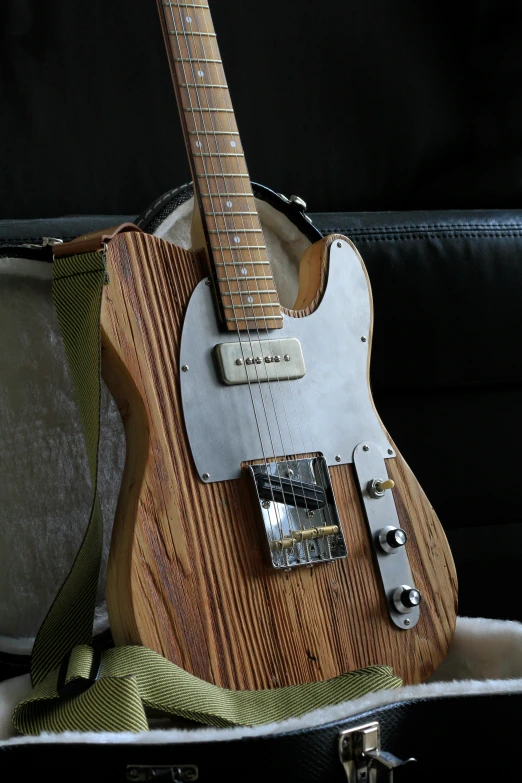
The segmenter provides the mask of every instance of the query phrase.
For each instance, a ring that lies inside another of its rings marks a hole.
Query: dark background
[[[510,0],[422,0],[211,0],[213,15],[252,178],[281,192],[302,194],[312,211],[443,208],[493,208],[522,206],[522,53],[522,3]],[[0,218],[50,217],[65,214],[137,214],[165,190],[190,179],[154,0],[3,0],[0,6]]]

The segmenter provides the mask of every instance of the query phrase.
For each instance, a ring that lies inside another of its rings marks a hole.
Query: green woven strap
[[[299,716],[313,709],[355,698],[374,690],[399,687],[401,683],[388,666],[377,666],[342,675],[328,681],[263,691],[230,691],[200,680],[145,647],[119,647],[104,652],[99,680],[81,694],[68,697],[66,685],[63,697],[59,697],[57,685],[60,672],[54,671],[37,686],[31,697],[16,708],[13,721],[21,732],[30,734],[39,731],[143,731],[148,729],[145,708],[215,726],[253,725],[286,719],[291,716]],[[65,680],[68,684],[88,681],[94,651],[86,645],[73,648]]]
[[[53,295],[71,372],[75,385],[87,450],[93,490],[93,501],[88,527],[76,559],[37,636],[31,662],[33,693],[15,709],[12,720],[21,733],[37,734],[43,731],[147,731],[146,708],[216,726],[261,724],[301,715],[308,711],[361,696],[371,691],[401,687],[402,683],[387,666],[375,666],[345,674],[328,681],[263,691],[230,691],[200,680],[147,648],[135,646],[119,647],[105,651],[98,662],[90,645],[102,546],[103,521],[97,493],[97,478],[100,425],[100,308],[106,273],[103,252],[58,259],[54,262]]]
[[[31,661],[31,674],[33,685],[37,684],[52,670],[58,667],[66,653],[78,644],[88,644],[91,640],[102,548],[103,521],[97,490],[97,480],[100,425],[100,361],[101,355],[100,322],[101,299],[106,273],[103,252],[56,259],[53,266],[53,297],[69,365],[74,382],[85,439],[93,492],[93,500],[89,522],[84,539],[68,577],[59,592],[36,638]]]

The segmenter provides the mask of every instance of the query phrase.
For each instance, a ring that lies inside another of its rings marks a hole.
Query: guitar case
[[[188,248],[193,201],[191,184],[168,192],[140,216],[62,218],[57,220],[0,222],[0,470],[2,497],[0,533],[0,775],[8,780],[31,781],[47,773],[55,781],[258,781],[351,782],[516,779],[514,748],[519,735],[518,711],[522,708],[522,629],[517,576],[491,549],[491,526],[499,533],[488,514],[494,495],[498,521],[513,528],[515,508],[498,493],[516,466],[522,426],[512,410],[520,401],[521,389],[503,372],[500,359],[493,354],[486,368],[483,355],[500,336],[514,357],[520,355],[520,329],[512,329],[512,292],[521,281],[522,213],[479,212],[319,214],[311,222],[300,199],[287,199],[257,184],[254,189],[282,305],[294,304],[299,260],[307,246],[327,233],[344,233],[353,238],[368,266],[376,303],[376,323],[372,377],[378,409],[436,506],[453,548],[466,612],[476,616],[459,618],[455,638],[447,658],[427,683],[377,693],[274,725],[220,729],[151,720],[151,731],[140,735],[75,734],[16,737],[11,720],[12,708],[29,693],[29,658],[35,634],[75,556],[89,512],[89,480],[82,433],[51,297],[51,243],[130,220],[149,232]],[[106,522],[104,568],[124,457],[123,430],[114,401],[103,389],[100,494]],[[455,390],[464,388],[465,399],[479,417],[490,399],[482,389],[494,387],[498,398],[494,432],[474,436],[465,420],[456,431],[461,401]],[[453,314],[466,278],[477,306],[487,297],[488,308],[472,331]],[[477,496],[470,487],[477,470],[476,457],[496,448],[496,437],[503,437],[503,455],[489,465],[488,484]],[[99,648],[112,644],[101,578],[94,635]],[[430,486],[429,473],[449,442],[467,444],[467,449],[447,449],[442,487]],[[460,364],[451,360],[450,340],[466,346]],[[411,346],[423,348],[412,363]],[[504,551],[516,562],[507,537]],[[434,325],[443,307],[444,327]],[[501,282],[492,296],[491,277]],[[482,362],[475,343],[482,337]],[[411,350],[399,350],[406,337]]]

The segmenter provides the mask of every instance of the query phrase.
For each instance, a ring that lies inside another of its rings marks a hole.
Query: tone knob
[[[379,531],[379,543],[381,547],[386,553],[391,554],[397,553],[407,542],[407,535],[405,531],[394,526],[388,526]]]
[[[398,612],[405,614],[410,612],[421,603],[422,598],[420,593],[416,588],[406,585],[400,585],[395,591],[393,597],[393,602]]]
[[[407,540],[407,535],[403,529],[397,528],[397,529],[389,531],[386,536],[386,540],[388,544],[391,548],[396,549],[401,547],[405,545]]]

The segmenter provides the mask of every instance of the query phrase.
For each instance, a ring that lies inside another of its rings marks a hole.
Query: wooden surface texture
[[[345,671],[372,664],[390,664],[406,682],[424,681],[444,658],[454,630],[456,615],[456,575],[446,539],[433,509],[401,456],[387,461],[400,521],[408,536],[408,552],[415,584],[424,596],[420,621],[412,631],[399,630],[390,622],[351,465],[332,466],[331,477],[349,554],[346,560],[282,573],[269,565],[263,546],[263,526],[245,479],[205,485],[196,474],[185,434],[179,387],[179,350],[184,312],[193,289],[205,275],[205,261],[201,257],[144,234],[126,234],[112,239],[106,257],[110,283],[105,289],[102,311],[103,374],[119,405],[127,436],[127,459],[114,528],[107,580],[107,595],[111,627],[117,644],[135,643],[147,645],[202,679],[233,689],[261,689],[329,678]],[[328,240],[315,248],[314,257],[326,269],[328,250]],[[326,280],[326,274],[316,270],[315,278]]]

